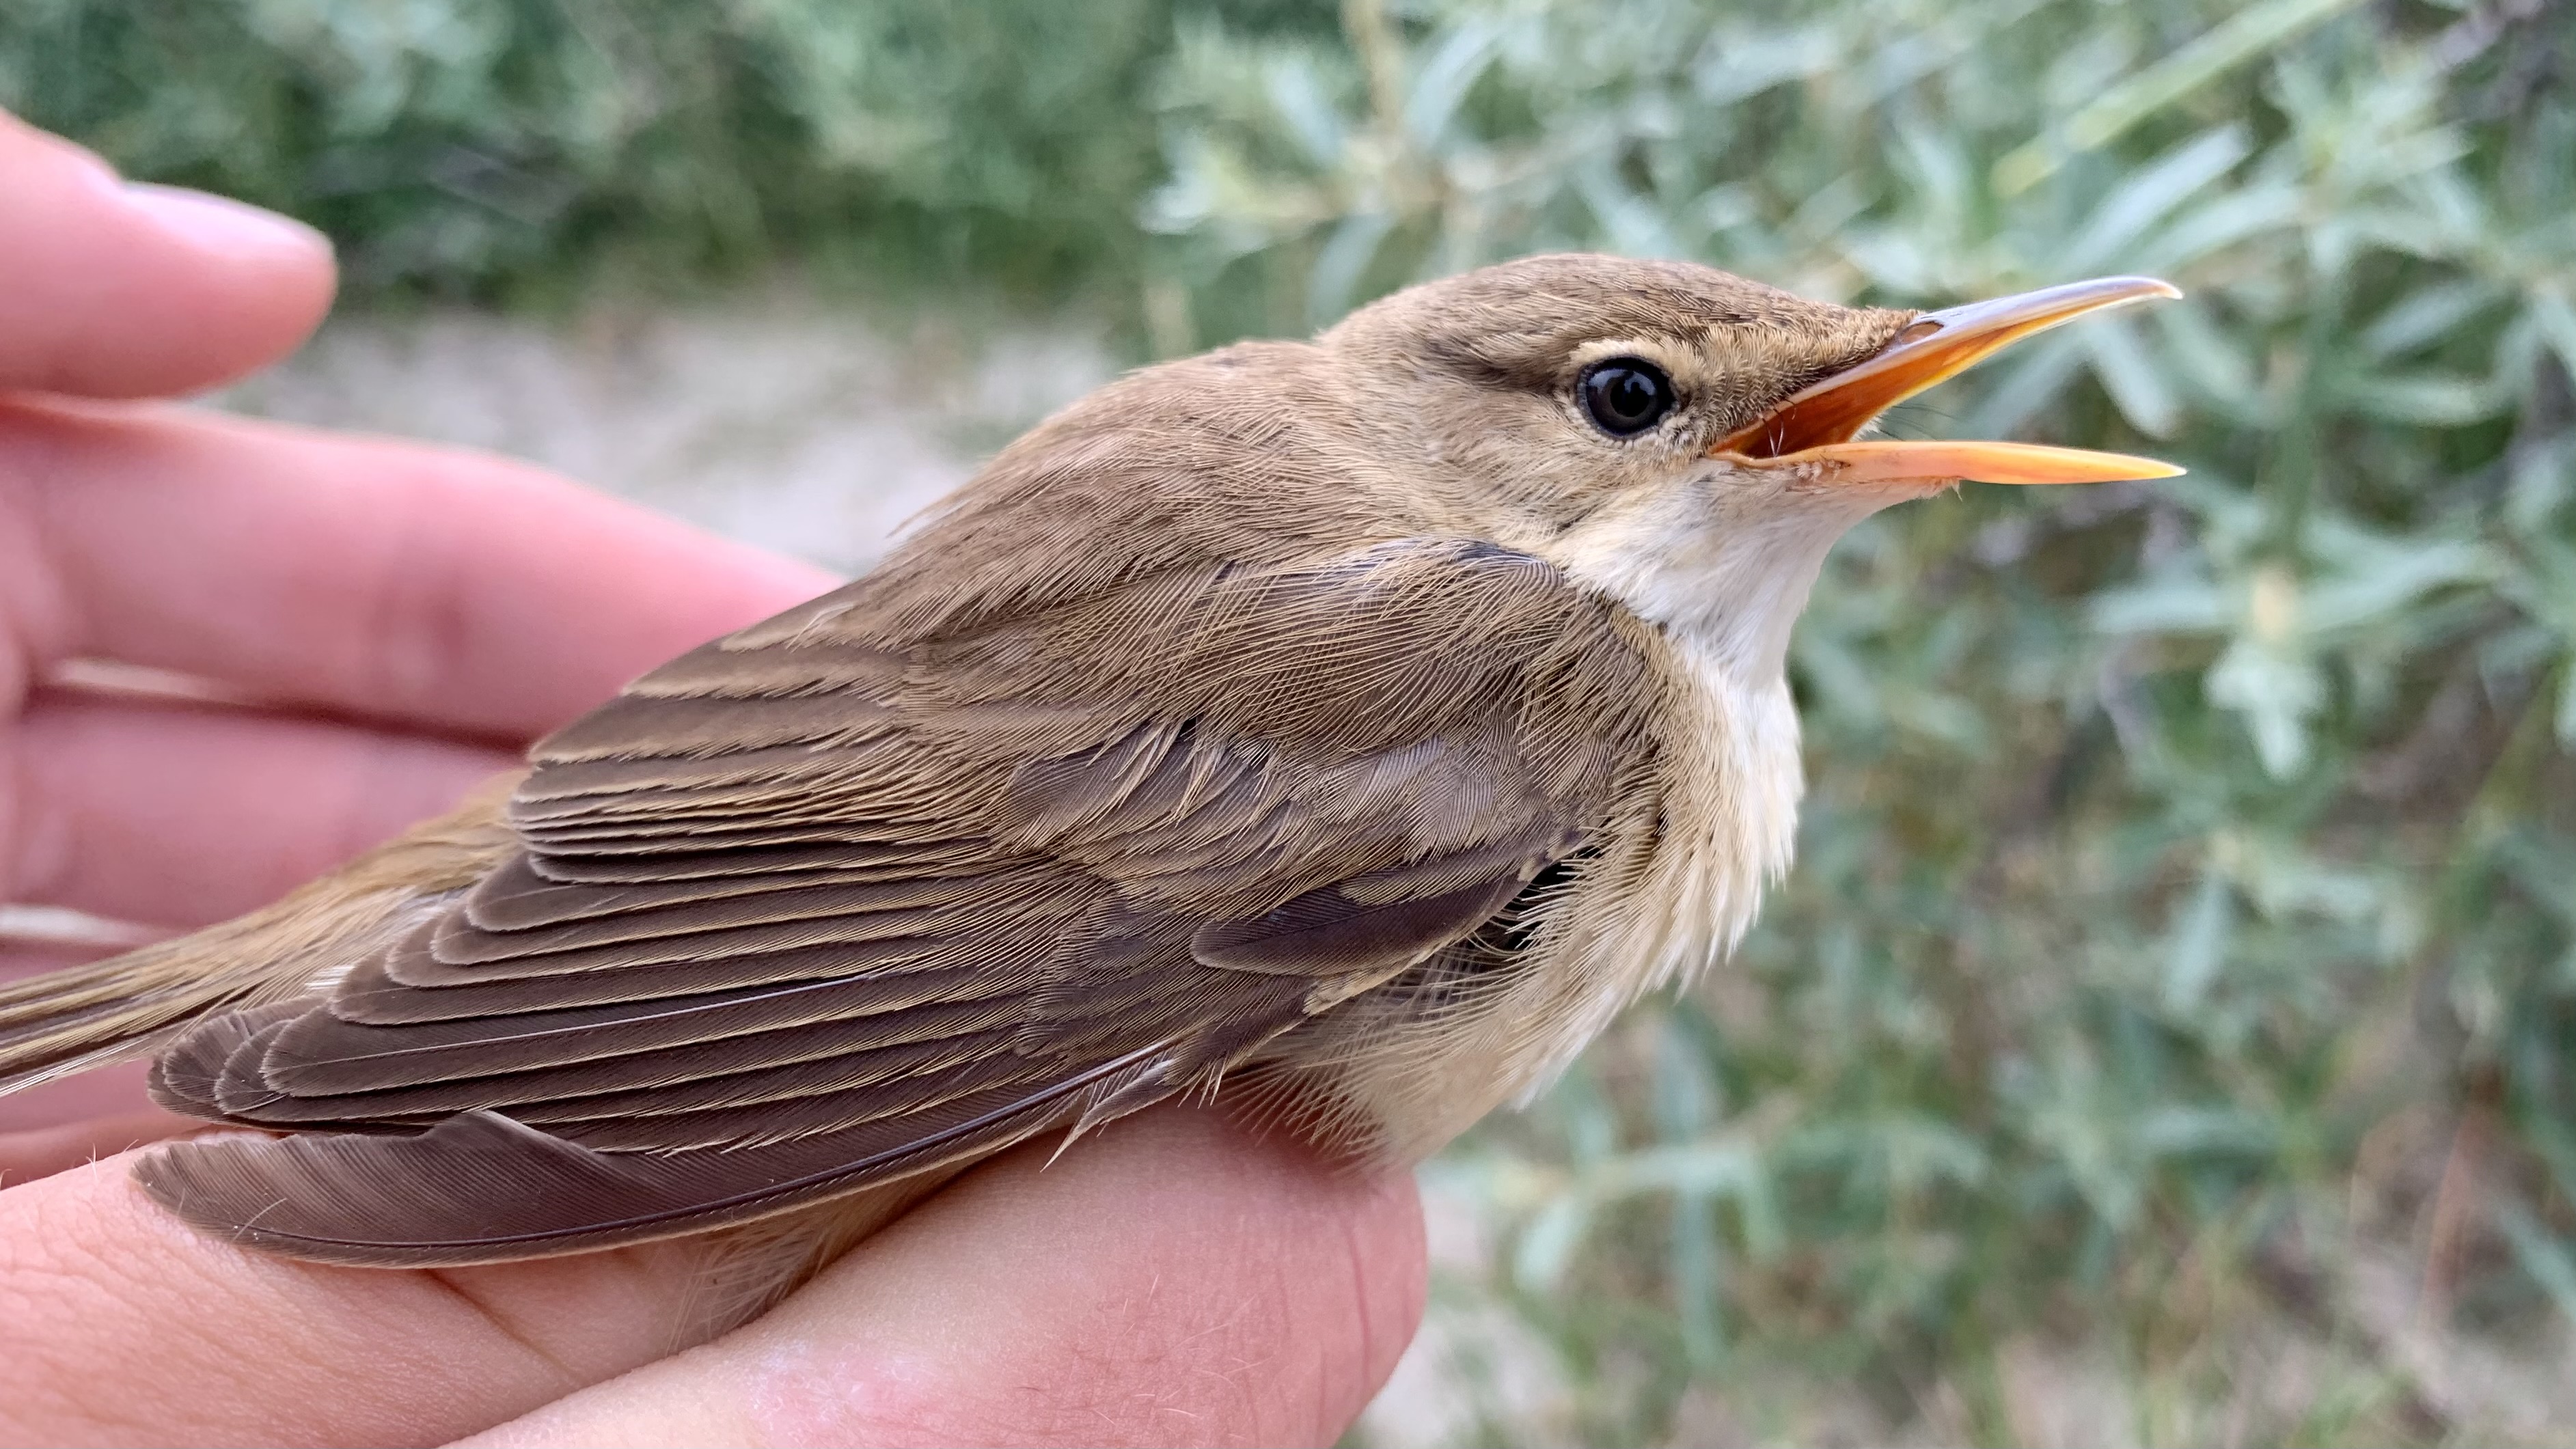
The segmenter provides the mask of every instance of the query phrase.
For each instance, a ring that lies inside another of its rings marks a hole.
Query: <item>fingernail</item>
[[[268,261],[287,253],[331,255],[331,244],[323,234],[303,223],[277,213],[198,190],[145,183],[127,183],[124,190],[128,203],[188,246],[238,261]]]

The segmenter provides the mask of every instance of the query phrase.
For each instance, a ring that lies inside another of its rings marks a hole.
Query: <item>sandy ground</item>
[[[1032,423],[1113,375],[1113,362],[1078,328],[944,326],[920,321],[893,337],[858,318],[784,296],[715,309],[651,314],[602,312],[559,326],[466,312],[334,323],[285,366],[229,391],[220,404],[262,416],[482,447],[536,462],[716,530],[850,572],[867,566],[906,517],[968,477],[982,457]]]

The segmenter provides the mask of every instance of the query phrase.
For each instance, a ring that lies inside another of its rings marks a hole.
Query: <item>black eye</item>
[[[1674,391],[1667,375],[1653,364],[1638,358],[1613,358],[1587,368],[1577,386],[1587,413],[1600,428],[1614,436],[1629,436],[1656,425],[1675,405]]]

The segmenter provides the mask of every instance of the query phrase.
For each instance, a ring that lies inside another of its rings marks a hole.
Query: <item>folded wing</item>
[[[1575,656],[1630,658],[1619,617],[1536,559],[1481,544],[1417,538],[1273,569],[1183,564],[1049,604],[925,633],[898,628],[865,581],[675,661],[542,745],[508,810],[521,850],[348,974],[327,997],[263,1006],[207,1022],[161,1062],[158,1090],[182,1110],[290,1134],[179,1144],[146,1162],[145,1185],[191,1219],[303,1256],[377,1264],[452,1263],[570,1251],[742,1220],[979,1156],[1046,1130],[1084,1126],[1214,1082],[1304,1021],[1470,937],[1599,826],[1623,768],[1637,768],[1647,680],[1567,704]]]

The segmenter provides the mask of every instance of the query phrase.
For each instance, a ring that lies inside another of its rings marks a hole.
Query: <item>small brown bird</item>
[[[432,1266],[556,1254],[743,1224],[818,1204],[843,1237],[983,1155],[1229,1083],[1328,1144],[1377,1159],[1416,1159],[1559,1068],[1637,995],[1722,958],[1788,861],[1802,772],[1782,657],[1828,546],[1859,518],[1960,481],[2072,482],[2173,474],[2144,459],[2006,443],[1854,441],[1882,410],[2040,327],[2174,289],[2144,278],[2097,280],[1934,314],[1823,305],[1693,264],[1547,255],[1415,288],[1366,307],[1310,343],[1251,342],[1129,374],[1014,442],[871,576],[674,660],[534,748],[528,771],[259,913],[110,961],[0,988],[0,1090],[150,1052],[161,1103],[241,1131],[156,1149],[136,1169],[148,1191],[192,1223],[286,1255],[361,1265]]]

